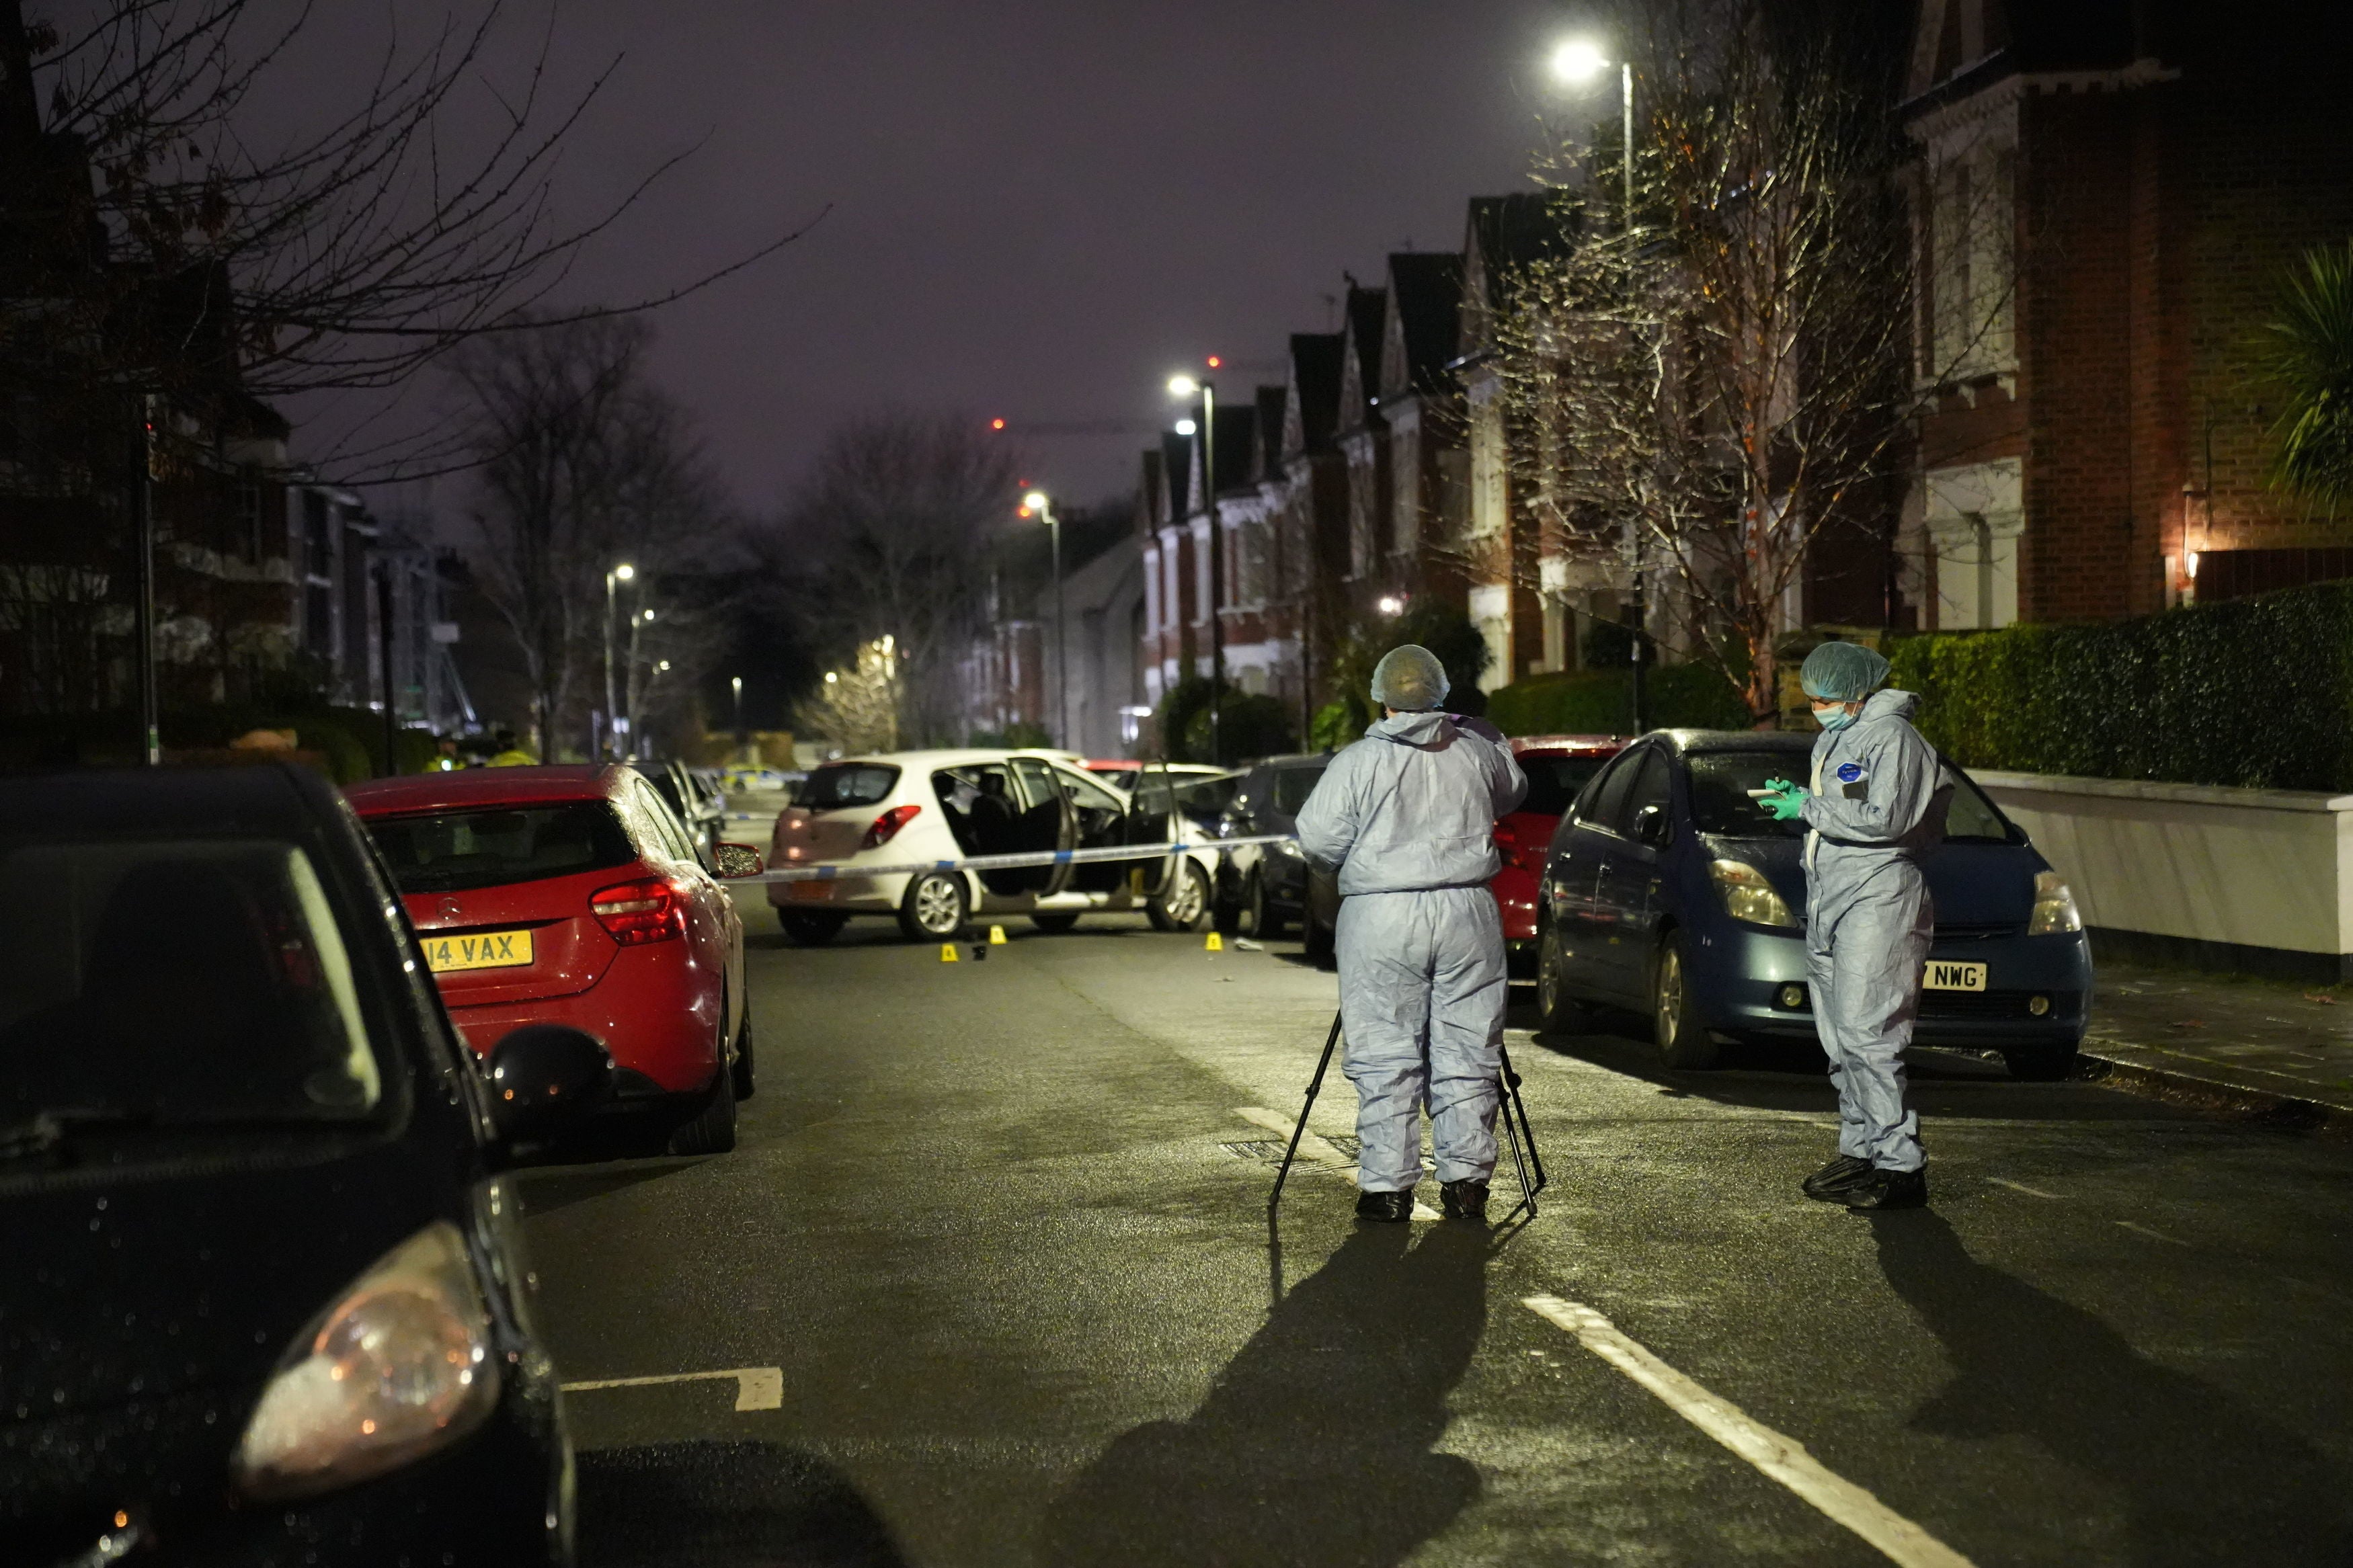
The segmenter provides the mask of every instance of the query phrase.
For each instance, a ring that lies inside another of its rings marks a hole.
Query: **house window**
[[[1932,166],[1922,257],[1926,270],[1925,379],[1950,381],[2014,371],[2014,159],[2009,149],[1977,146]]]

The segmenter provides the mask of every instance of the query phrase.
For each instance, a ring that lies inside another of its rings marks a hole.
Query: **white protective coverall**
[[[1909,1172],[1923,1166],[1917,1116],[1905,1107],[1904,1053],[1912,1037],[1933,927],[1933,909],[1920,858],[1942,841],[1950,795],[1935,750],[1908,721],[1919,704],[1915,695],[1891,689],[1870,695],[1854,724],[1820,735],[1812,752],[1811,794],[1805,798],[1808,963],[1816,1026],[1837,1089],[1841,1116],[1840,1152],[1888,1171]]]
[[[1358,1092],[1359,1187],[1367,1192],[1409,1191],[1421,1177],[1418,1110],[1429,1108],[1440,1183],[1490,1177],[1497,1156],[1493,1131],[1507,984],[1500,911],[1488,885],[1501,867],[1493,835],[1495,819],[1520,803],[1527,784],[1502,735],[1485,721],[1433,712],[1403,712],[1381,721],[1333,760],[1296,819],[1303,851],[1313,863],[1336,871],[1343,900],[1335,931],[1346,1075]]]

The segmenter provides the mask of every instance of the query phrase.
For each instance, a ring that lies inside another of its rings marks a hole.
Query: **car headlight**
[[[1277,854],[1293,858],[1303,858],[1303,851],[1297,838],[1286,838],[1278,841],[1271,847]]]
[[[500,1375],[490,1352],[487,1310],[462,1235],[452,1223],[436,1222],[385,1255],[307,1326],[282,1358],[246,1427],[232,1464],[236,1484],[249,1498],[281,1500],[321,1493],[397,1468],[471,1432],[493,1410],[500,1395]]]
[[[1798,923],[1782,897],[1761,870],[1743,861],[1719,858],[1711,865],[1710,874],[1727,915],[1736,920],[1766,926],[1795,927]]]
[[[2079,910],[2066,881],[2055,871],[2045,870],[2036,874],[2034,885],[2035,899],[2028,928],[2029,935],[2059,934],[2082,931],[2083,925]]]

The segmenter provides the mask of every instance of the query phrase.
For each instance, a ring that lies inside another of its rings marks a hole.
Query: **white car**
[[[1128,799],[1054,754],[1003,750],[944,750],[887,753],[830,762],[811,773],[776,820],[770,863],[779,871],[820,865],[842,868],[835,878],[769,883],[766,893],[788,938],[806,945],[828,942],[852,916],[893,916],[911,941],[950,941],[976,915],[1027,913],[1042,931],[1068,931],[1084,912],[1142,909],[1161,930],[1198,930],[1208,915],[1219,854],[1214,835],[1189,808],[1189,791],[1144,790]],[[977,871],[959,868],[859,874],[858,867],[902,866],[1006,854],[1169,842],[1202,846],[1175,856]]]

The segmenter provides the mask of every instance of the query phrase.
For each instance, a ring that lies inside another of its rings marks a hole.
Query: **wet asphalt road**
[[[1771,1058],[1671,1080],[1630,1037],[1531,1038],[1525,1002],[1510,1040],[1554,1184],[1534,1225],[1492,1238],[1445,1223],[1355,1227],[1342,1143],[1294,1173],[1271,1255],[1263,1145],[1295,1110],[1334,1009],[1334,984],[1287,944],[1220,955],[1117,916],[1050,938],[1009,921],[1010,945],[952,966],[874,922],[825,950],[788,949],[756,903],[749,910],[760,1087],[732,1156],[547,1170],[528,1180],[544,1330],[570,1382],[778,1367],[781,1401],[732,1377],[575,1392],[567,1403],[581,1458],[582,1556],[590,1564],[1174,1564],[1881,1563],[1888,1559],[1523,1302],[1549,1295],[1593,1307],[1654,1355],[1977,1564],[2353,1563],[2353,1147],[2209,1120],[2086,1084],[2023,1085],[1973,1059],[1931,1056],[1915,1067],[1936,1197],[1934,1211],[1862,1218],[1797,1195],[1834,1138],[1828,1084],[1806,1063]],[[1312,1126],[1345,1138],[1355,1102],[1336,1068]]]

